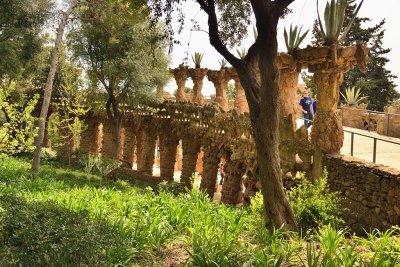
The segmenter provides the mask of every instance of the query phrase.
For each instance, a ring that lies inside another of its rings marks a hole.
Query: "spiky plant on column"
[[[319,0],[317,0],[319,35],[323,41],[321,49],[328,49],[328,56],[324,64],[317,63],[309,64],[309,70],[315,73],[313,77],[317,88],[318,100],[318,111],[314,119],[314,123],[311,135],[312,143],[315,149],[314,157],[313,178],[319,177],[322,173],[322,160],[323,154],[339,153],[343,143],[344,133],[343,135],[342,123],[337,112],[337,104],[339,100],[339,87],[343,80],[344,73],[350,69],[355,63],[348,60],[351,57],[355,58],[360,69],[365,71],[365,67],[367,59],[367,48],[360,43],[355,47],[341,47],[340,44],[344,39],[351,26],[364,0],[362,0],[355,12],[348,25],[344,27],[345,10],[347,6],[347,0],[332,0],[326,4],[324,15],[324,21],[325,27],[323,26],[318,9]]]
[[[302,33],[302,27],[294,26],[290,25],[289,34],[285,27],[284,32],[285,43],[287,48],[287,54],[282,53],[281,58],[285,57],[288,59],[281,62],[288,62],[285,64],[281,63],[280,70],[279,92],[280,114],[280,121],[279,130],[281,143],[286,143],[295,138],[296,124],[296,113],[297,103],[295,103],[299,72],[297,67],[296,52],[299,46],[306,36],[308,32]],[[289,173],[295,176],[296,151],[285,146],[280,146],[279,150],[280,154],[282,171],[284,176]]]
[[[196,51],[194,55],[192,55],[192,59],[195,64],[195,69],[189,69],[188,74],[192,79],[194,84],[193,91],[193,95],[192,100],[193,102],[201,105],[204,104],[204,98],[201,92],[203,85],[203,80],[205,76],[207,73],[208,69],[204,68],[201,68],[201,64],[204,54]]]

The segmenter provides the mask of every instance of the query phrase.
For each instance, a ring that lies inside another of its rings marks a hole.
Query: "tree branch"
[[[222,42],[219,36],[218,22],[215,10],[215,5],[214,0],[208,0],[208,6],[204,0],[196,0],[204,11],[208,14],[209,36],[211,45],[234,67],[237,69],[243,67],[243,62],[239,59],[234,56],[226,47]]]
[[[274,3],[275,8],[280,11],[283,12],[283,10],[289,6],[293,1],[294,3],[294,0],[275,0]]]

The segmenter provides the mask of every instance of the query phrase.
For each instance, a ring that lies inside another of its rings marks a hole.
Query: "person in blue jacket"
[[[313,106],[312,108],[313,101],[311,97],[310,98],[309,93],[306,89],[303,93],[303,96],[300,101],[299,106],[302,110],[303,115],[304,119],[304,124],[306,128],[309,128],[311,126],[313,118],[314,113],[313,110]]]
[[[315,95],[313,101],[312,105],[313,109],[313,113],[315,116],[317,109],[317,95]]]

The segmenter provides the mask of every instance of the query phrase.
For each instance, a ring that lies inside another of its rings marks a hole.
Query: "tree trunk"
[[[121,128],[122,116],[118,113],[113,116],[112,120],[113,136],[113,140],[112,145],[113,143],[112,149],[112,153],[113,159],[119,160],[119,151],[121,136]]]
[[[277,28],[279,19],[285,15],[286,9],[294,0],[277,0],[273,1],[259,0],[249,0],[255,17],[258,34],[255,42],[250,48],[244,59],[237,58],[230,52],[220,37],[218,15],[216,9],[216,0],[196,0],[202,10],[208,14],[209,36],[211,45],[237,70],[241,83],[245,90],[246,97],[249,107],[253,133],[257,149],[257,156],[264,200],[265,215],[268,227],[271,231],[275,227],[283,227],[283,230],[296,231],[297,228],[293,213],[283,187],[281,175],[278,145],[279,141],[279,72],[276,64],[277,54]],[[261,81],[257,81],[257,69],[261,75]]]
[[[46,83],[44,95],[43,102],[39,119],[39,130],[35,142],[36,147],[34,153],[34,157],[32,165],[32,170],[34,175],[38,175],[40,164],[40,158],[42,142],[43,142],[46,120],[52,93],[54,79],[58,64],[59,60],[60,49],[64,32],[65,27],[68,21],[69,16],[77,5],[77,0],[70,5],[70,6],[66,12],[64,12],[62,17],[58,28],[54,51],[52,56],[52,60],[49,72]]]
[[[271,231],[280,227],[285,231],[297,231],[297,226],[294,215],[283,186],[279,154],[279,120],[280,116],[279,89],[279,70],[276,63],[278,43],[277,43],[276,30],[278,19],[271,18],[261,26],[257,25],[259,28],[259,33],[258,37],[260,44],[257,48],[258,56],[256,62],[246,62],[245,68],[240,68],[237,70],[246,94],[249,105],[253,134],[257,149],[257,157],[264,204],[266,226]],[[260,81],[257,81],[257,68],[259,68],[260,74]]]

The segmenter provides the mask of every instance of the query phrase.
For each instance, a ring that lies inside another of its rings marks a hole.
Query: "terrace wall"
[[[344,212],[345,218],[351,229],[357,232],[364,232],[363,228],[366,229],[373,228],[384,229],[388,228],[392,225],[400,225],[400,171],[392,168],[357,159],[353,157],[340,155],[326,155],[325,162],[329,175],[328,179],[332,190],[339,191],[348,198],[344,202],[348,209]]]

